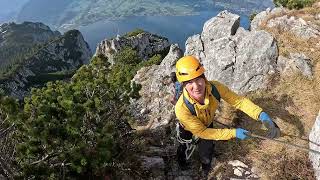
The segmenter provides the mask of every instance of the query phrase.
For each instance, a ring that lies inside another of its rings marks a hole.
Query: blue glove
[[[249,136],[245,133],[249,133],[250,132],[246,130],[241,128],[236,128],[236,138],[238,138],[242,140],[249,138],[247,137]]]
[[[261,120],[264,125],[268,130],[268,134],[266,135],[267,137],[272,139],[275,138],[280,137],[280,130],[277,124],[271,120],[271,119],[267,113],[263,112],[261,112],[259,116],[260,122]]]

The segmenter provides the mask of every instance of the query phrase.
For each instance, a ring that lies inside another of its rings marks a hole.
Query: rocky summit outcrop
[[[70,76],[70,71],[74,71],[82,65],[88,63],[92,55],[91,51],[88,45],[84,40],[82,34],[77,30],[70,30],[63,35],[59,36],[53,40],[43,43],[38,49],[34,50],[34,53],[26,57],[23,61],[18,63],[16,69],[8,75],[1,78],[0,81],[0,88],[7,94],[17,98],[21,99],[29,93],[31,87],[36,87],[44,85],[46,82],[59,79],[62,79],[67,76]]]
[[[268,33],[264,31],[248,31],[241,27],[239,27],[240,17],[227,11],[223,11],[216,16],[207,21],[204,26],[201,34],[195,35],[187,39],[185,55],[193,55],[198,57],[206,69],[206,77],[211,80],[217,80],[224,83],[236,92],[242,93],[258,89],[264,87],[268,81],[268,75],[273,74],[276,70],[276,62],[278,55],[277,45],[275,39]]]
[[[104,40],[98,44],[95,55],[103,55],[108,58],[111,63],[113,63],[113,55],[126,47],[129,47],[135,49],[138,53],[139,57],[145,60],[149,58],[153,55],[163,51],[169,47],[170,45],[168,39],[157,35],[146,32],[138,32],[137,34],[120,36],[118,35],[117,37],[110,40],[108,39]]]
[[[320,110],[319,113],[318,117],[317,117],[314,125],[311,132],[310,131],[309,138],[310,142],[309,143],[310,149],[316,150],[316,151],[320,152]],[[317,180],[320,180],[320,155],[312,152],[310,152],[309,155],[309,157],[312,163]]]
[[[277,28],[281,28],[282,31],[288,31],[294,34],[299,37],[306,39],[315,38],[320,37],[320,30],[317,25],[316,25],[310,21],[307,21],[300,17],[297,17],[293,15],[290,15],[289,11],[283,8],[276,8],[272,10],[271,9],[267,9],[267,10],[259,13],[253,20],[251,24],[251,29],[254,30],[258,30],[260,25],[264,25],[267,27],[272,28],[276,27]]]

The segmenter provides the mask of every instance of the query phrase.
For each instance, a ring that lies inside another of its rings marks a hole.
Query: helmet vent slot
[[[179,75],[188,75],[188,73],[183,73],[179,72]]]

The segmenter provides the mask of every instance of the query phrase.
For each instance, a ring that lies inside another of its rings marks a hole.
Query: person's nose
[[[196,82],[194,82],[193,85],[194,90],[199,90],[201,86],[200,83]]]

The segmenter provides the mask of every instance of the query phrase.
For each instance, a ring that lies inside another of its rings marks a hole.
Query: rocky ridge
[[[32,54],[19,63],[18,68],[7,77],[3,77],[0,82],[0,87],[5,93],[17,98],[21,99],[29,93],[31,87],[36,87],[44,85],[47,81],[61,79],[68,76],[67,74],[74,70],[78,68],[83,64],[87,64],[89,61],[92,55],[91,51],[88,45],[84,40],[82,34],[77,30],[71,30],[62,35],[57,32],[52,32],[48,26],[46,26],[41,23],[25,23],[20,28],[19,26],[20,36],[23,36],[23,27],[27,26],[33,28],[33,31],[27,31],[29,38],[33,40],[32,42],[41,42],[41,47]],[[11,35],[10,28],[10,24],[4,24],[2,27],[3,32],[2,41],[3,44],[7,43],[7,40],[13,41],[7,37]],[[44,31],[45,33],[37,35],[39,31]],[[52,33],[54,38],[52,40]]]
[[[9,23],[5,23],[0,25],[0,47],[3,47],[7,43],[21,37],[28,38],[28,43],[43,43],[55,37],[61,36],[60,32],[56,31],[52,31],[49,27],[42,23],[38,22],[24,22],[20,24],[17,24],[13,22]],[[14,38],[16,39],[11,39],[9,38]]]
[[[167,49],[170,45],[168,39],[146,32],[140,32],[136,35],[118,36],[117,37],[110,40],[108,39],[104,40],[100,43],[98,45],[96,49],[95,55],[103,55],[109,59],[110,63],[113,63],[113,55],[126,47],[130,47],[134,49],[138,52],[139,57],[145,60],[149,58],[153,55],[161,52]]]
[[[261,25],[263,25],[270,28],[279,28],[283,31],[288,31],[294,34],[298,37],[304,38],[306,39],[315,38],[320,36],[320,31],[319,27],[315,24],[313,22],[304,20],[303,18],[292,15],[291,16],[285,8],[278,8],[272,9],[272,11],[269,7],[268,9],[256,15],[251,24],[251,29],[252,31],[259,30]],[[270,17],[274,17],[275,18],[270,18]]]

